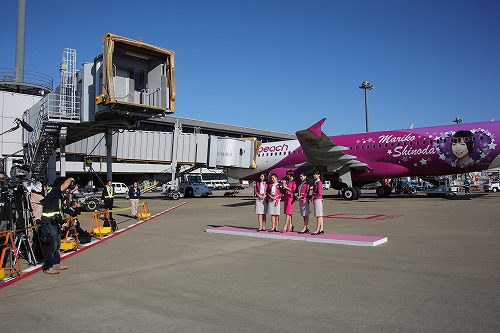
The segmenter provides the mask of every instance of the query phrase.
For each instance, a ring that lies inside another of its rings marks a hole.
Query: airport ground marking
[[[125,232],[133,229],[160,216],[178,208],[188,203],[187,202],[183,202],[175,206],[165,210],[146,219],[138,221],[123,229],[118,230],[111,234],[103,237],[102,239],[98,239],[86,244],[82,244],[80,249],[71,252],[61,253],[61,261],[80,253],[117,236]],[[43,264],[37,264],[36,266],[32,266],[22,271],[22,277],[18,276],[11,278],[0,280],[0,289],[1,289],[19,281],[22,279],[41,271]]]
[[[297,232],[290,232],[284,233],[263,231],[265,232],[258,232],[256,228],[228,226],[219,226],[205,229],[207,233],[211,233],[242,236],[286,240],[295,240],[299,241],[323,243],[337,244],[359,246],[369,246],[373,247],[387,242],[388,238],[384,236],[367,236],[343,234],[325,234],[321,235],[301,234]]]

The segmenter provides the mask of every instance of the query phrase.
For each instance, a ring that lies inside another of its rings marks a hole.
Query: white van
[[[115,193],[116,194],[128,194],[128,192],[129,188],[123,183],[119,182],[112,182],[112,186],[114,187]]]

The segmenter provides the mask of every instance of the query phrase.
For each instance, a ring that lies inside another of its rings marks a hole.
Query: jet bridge
[[[181,125],[177,122],[174,131],[170,132],[128,131],[118,132],[112,135],[112,158],[124,161],[136,161],[176,165],[187,165],[212,168],[222,167],[256,168],[255,158],[260,142],[255,138],[238,138],[222,137],[205,134],[187,133],[182,133]],[[66,146],[66,153],[83,155],[89,158],[107,156],[106,146],[101,133]]]

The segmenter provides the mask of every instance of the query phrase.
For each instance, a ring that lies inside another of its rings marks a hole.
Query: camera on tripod
[[[11,198],[23,195],[26,187],[31,180],[31,175],[32,175],[30,167],[27,165],[14,164],[10,171],[10,178],[6,178],[1,186],[0,191],[0,199],[4,199]]]

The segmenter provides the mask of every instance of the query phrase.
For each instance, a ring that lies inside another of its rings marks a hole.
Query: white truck
[[[488,181],[483,184],[483,190],[486,192],[492,191],[493,192],[499,192],[500,190],[500,182],[498,181]]]

